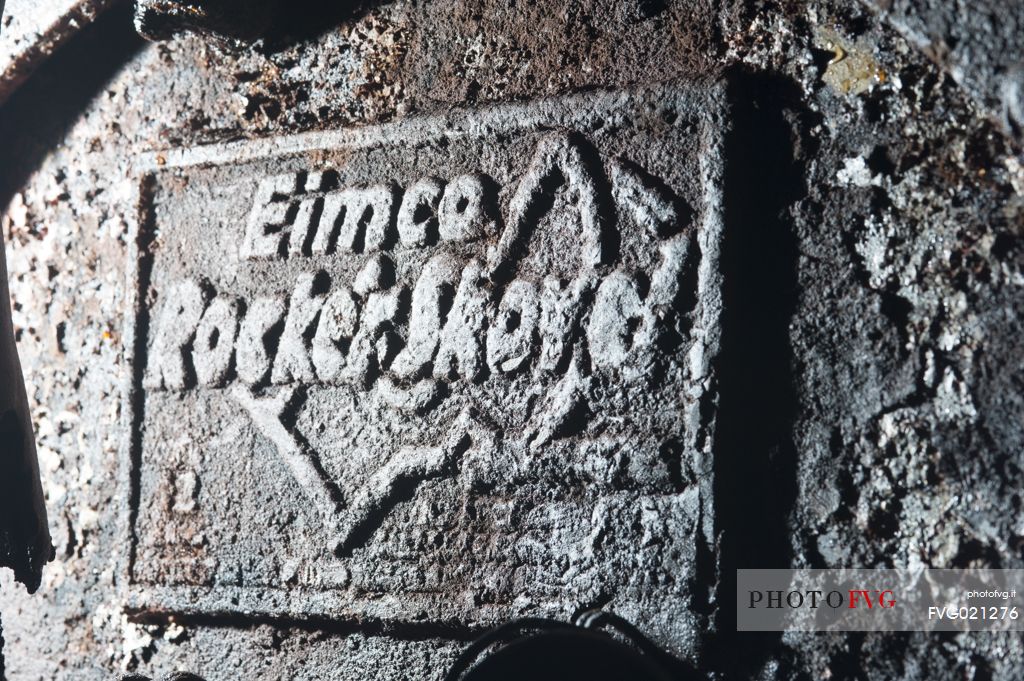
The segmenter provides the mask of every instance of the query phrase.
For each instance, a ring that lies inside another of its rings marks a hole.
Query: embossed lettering
[[[285,301],[279,297],[260,297],[251,303],[240,327],[236,348],[236,357],[237,373],[240,380],[250,385],[258,384],[264,381],[271,370],[272,360],[269,346],[285,314],[286,308]]]
[[[625,362],[634,342],[634,335],[643,322],[645,312],[638,285],[635,278],[622,272],[615,272],[608,276],[602,283],[598,289],[587,333],[591,357],[595,365],[600,368],[612,368],[620,366]]]
[[[594,287],[596,279],[592,277],[582,276],[568,284],[552,277],[545,278],[542,289],[539,331],[541,345],[538,366],[542,371],[555,371],[563,368],[571,347],[572,336],[583,310],[583,299]]]
[[[288,256],[309,255],[311,243],[314,232],[314,227],[318,221],[323,209],[323,197],[308,197],[299,202],[295,217],[292,225],[289,239]]]
[[[652,275],[648,294],[642,298],[636,278],[620,271],[608,276],[598,290],[587,332],[591,355],[596,366],[604,368],[621,367],[631,355],[639,352],[648,355],[654,350],[654,344],[660,329],[665,326],[679,292],[689,250],[689,239],[684,235],[678,235],[662,243],[660,263]],[[642,371],[650,357],[634,356],[634,369]]]
[[[183,389],[190,386],[192,368],[188,349],[194,337],[205,307],[206,296],[201,286],[193,280],[185,280],[167,292],[167,301],[164,307],[151,353],[149,371],[144,385],[150,388]]]
[[[240,251],[241,258],[271,258],[279,256],[285,229],[290,221],[289,215],[294,205],[290,199],[299,189],[300,173],[286,173],[261,179],[258,185],[254,204],[248,218],[245,236]]]
[[[458,273],[457,265],[450,256],[440,255],[429,260],[424,266],[412,294],[412,315],[410,320],[407,344],[395,359],[391,367],[392,373],[401,378],[410,378],[420,373],[432,359],[439,339],[439,334],[447,314]]]
[[[485,286],[482,262],[474,258],[464,268],[451,310],[441,333],[433,374],[436,379],[448,379],[462,377],[474,381],[480,377],[484,368],[484,332],[486,325],[489,300],[488,290]]]
[[[361,387],[367,387],[381,366],[386,364],[392,344],[388,337],[400,312],[406,288],[399,285],[381,291],[370,293],[364,303],[358,330],[351,343],[346,364],[341,373],[341,379]],[[366,267],[376,266],[372,261]],[[357,281],[364,274],[357,274]]]
[[[508,286],[498,308],[496,318],[488,330],[487,343],[487,359],[492,371],[506,373],[514,371],[524,365],[530,357],[534,346],[536,326],[538,319],[538,298],[535,286],[531,283],[517,279]]]
[[[336,250],[344,252],[359,252],[379,250],[389,247],[392,237],[391,233],[394,220],[394,208],[396,189],[393,184],[362,188],[349,188],[326,195],[316,234],[312,241],[310,251],[314,254],[332,253]]]
[[[442,240],[469,242],[492,234],[497,226],[495,218],[497,201],[493,181],[481,174],[466,174],[453,179],[446,188],[438,209],[438,221],[439,235]]]
[[[345,364],[345,359],[352,337],[356,334],[359,312],[359,305],[357,299],[347,287],[340,287],[328,297],[321,311],[318,327],[312,343],[311,358],[319,378],[326,382],[332,382]]]
[[[223,386],[228,380],[242,305],[238,299],[233,297],[218,297],[208,307],[199,324],[196,334],[192,356],[196,374],[199,385],[217,387]]]
[[[311,382],[315,376],[309,350],[310,341],[315,330],[315,325],[325,298],[327,275],[323,272],[314,274],[307,273],[300,276],[290,299],[288,314],[274,363],[271,379],[274,384],[281,384],[295,381],[304,382]]]
[[[397,221],[399,238],[402,245],[408,247],[420,247],[434,243],[437,238],[438,223],[437,212],[444,189],[444,182],[434,177],[426,177],[416,182],[405,191]]]

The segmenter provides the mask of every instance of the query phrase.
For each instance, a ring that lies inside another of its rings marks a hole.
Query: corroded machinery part
[[[10,567],[32,593],[40,584],[43,565],[53,557],[40,479],[33,432],[24,385],[14,339],[5,264],[0,260],[0,566]],[[4,255],[0,238],[0,259]]]
[[[0,189],[16,327],[58,565],[48,566],[41,594],[0,588],[10,678],[150,680],[182,668],[216,681],[240,678],[440,679],[477,631],[517,616],[560,617],[595,606],[623,614],[660,646],[717,678],[1018,679],[1024,660],[1021,637],[746,636],[728,617],[738,565],[1021,565],[1024,423],[1024,342],[1014,321],[1024,316],[1024,172],[990,119],[951,75],[860,3],[826,0],[809,3],[606,0],[506,2],[382,2],[350,21],[304,11],[318,0],[278,0],[267,34],[250,48],[233,46],[194,16],[167,21],[207,32],[142,46],[130,24],[134,5],[120,3],[52,54],[0,111]]]

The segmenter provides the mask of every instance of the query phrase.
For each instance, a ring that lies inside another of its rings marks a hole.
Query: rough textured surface
[[[938,2],[918,1],[879,2],[864,0],[866,5],[876,10],[882,19],[941,67],[974,98],[977,104],[1019,141],[1024,137],[1024,42],[1020,37],[1024,29],[1024,20],[1019,9],[998,0],[983,2]]]
[[[101,13],[114,4],[113,0],[21,0],[9,4],[0,21],[0,75],[0,101],[6,99],[42,63],[58,48],[91,22]]]
[[[129,607],[137,610],[374,620],[414,628],[440,624],[468,631],[523,615],[570,617],[579,608],[605,604],[632,618],[680,653],[693,657],[704,605],[697,596],[699,554],[713,551],[710,455],[714,430],[711,366],[718,344],[721,150],[724,91],[709,83],[542,101],[333,134],[284,137],[151,155],[150,179],[144,179],[137,295],[146,311],[135,328],[136,401],[125,422],[141,439],[124,453],[133,490]],[[262,301],[284,301],[270,315]]]
[[[308,450],[327,451],[313,423],[321,384],[355,307],[389,318],[387,291],[404,284],[412,298],[432,239],[433,176],[451,188],[455,173],[500,176],[499,215],[506,226],[540,135],[491,135],[480,150],[454,139],[445,150],[379,145],[380,159],[333,144],[322,154],[255,143],[258,154],[192,166],[178,160],[199,144],[313,131],[398,129],[462,110],[582,97],[572,128],[594,145],[611,188],[598,199],[629,204],[632,186],[610,158],[681,148],[645,121],[628,151],[623,131],[593,126],[607,94],[700,82],[725,83],[727,104],[724,145],[721,344],[703,415],[717,423],[707,468],[677,469],[691,489],[709,484],[711,550],[697,549],[690,613],[718,624],[696,641],[651,624],[658,637],[708,670],[736,678],[1017,679],[1024,662],[1019,637],[870,635],[736,637],[729,621],[729,571],[740,566],[1021,566],[1021,283],[1022,171],[1000,79],[1019,46],[1019,5],[986,3],[993,20],[967,32],[957,3],[891,3],[891,13],[841,2],[384,3],[353,20],[307,13],[301,25],[244,49],[188,36],[146,46],[133,37],[130,8],[113,9],[54,55],[0,111],[2,198],[15,331],[27,375],[57,561],[46,568],[42,593],[30,598],[5,575],[0,593],[7,674],[13,679],[108,678],[123,668],[157,678],[181,668],[215,681],[252,673],[262,678],[438,678],[487,610],[473,603],[415,620],[384,598],[356,614],[320,594],[355,603],[344,589],[322,589],[317,574],[297,570],[283,607],[269,599],[248,615],[238,603],[197,600],[194,610],[136,582],[279,580],[277,557],[287,522],[313,529],[326,504],[304,502],[297,478],[347,480],[337,455],[308,470]],[[315,279],[297,292],[308,242],[297,243],[298,255],[266,261],[263,280],[231,273],[232,253],[244,243],[250,209],[272,156],[284,171],[308,171],[298,192],[326,200],[336,188],[309,184],[311,171],[350,168],[378,202],[414,191],[428,209],[403,211],[389,264],[364,252],[333,259],[329,274],[352,293],[332,296],[330,335],[321,339],[296,316],[283,380],[309,371],[301,351],[308,342],[314,380],[297,393],[310,406],[275,422],[274,362],[261,373],[260,334],[294,302],[320,296]],[[168,287],[202,274],[223,299],[203,328],[204,353],[192,377],[183,354],[144,399],[210,422],[242,422],[246,399],[260,416],[235,432],[203,432],[250,455],[187,446],[186,429],[155,414],[137,433],[138,474],[123,475],[126,414],[140,405],[123,390],[150,343],[130,343],[139,233],[152,257],[152,329],[160,326]],[[370,534],[393,554],[405,546],[399,520],[432,495],[450,501],[452,449],[432,431],[417,455],[366,486],[363,497],[333,499],[351,527],[410,478],[424,478],[391,531]],[[384,372],[351,405],[397,415],[374,423],[429,424],[433,413],[454,424],[463,388],[515,400],[517,389],[496,390],[494,379],[455,382],[441,403],[427,384]],[[224,495],[211,531],[199,522],[206,487],[190,473],[212,470],[212,492],[230,472],[246,480],[277,465],[274,483]],[[248,361],[234,372],[272,385],[264,396],[241,392],[211,339],[233,329],[236,308]],[[520,371],[516,337],[447,358],[487,372]],[[670,170],[659,162],[647,170],[683,198],[698,225],[703,211],[688,161]],[[527,274],[487,269],[487,245],[503,251],[494,235],[464,252],[481,260],[480,276],[511,284],[563,264],[523,262]],[[626,310],[654,287],[619,280],[605,291],[609,309]],[[571,547],[553,515],[538,524],[542,552]],[[209,230],[188,239],[195,196],[210,191]],[[413,315],[395,327],[397,339],[432,338],[439,328]],[[594,343],[586,331],[609,334],[598,322],[582,326],[587,344],[601,348],[579,375],[616,355],[616,343]],[[949,43],[951,59],[925,53],[905,25]],[[125,580],[128,526],[140,531],[134,580]],[[487,221],[448,221],[445,234],[488,233]],[[624,461],[613,488],[658,468]],[[244,190],[215,197],[215,178],[233,173]],[[655,505],[631,529],[663,523],[669,512]],[[591,428],[608,415],[583,411],[565,422]],[[233,200],[236,242],[218,238]],[[409,352],[398,366],[425,376],[421,354]],[[538,467],[532,486],[507,493],[534,496],[551,468]],[[154,211],[138,212],[141,172],[155,175],[143,188]],[[219,390],[229,396],[202,413],[193,406]],[[120,514],[137,483],[137,518]],[[159,452],[148,436],[178,426]],[[581,238],[572,257],[593,258],[593,244]],[[653,535],[656,547],[681,538],[667,529]],[[402,347],[375,342],[368,352],[386,356]],[[422,310],[442,300],[424,284]],[[478,316],[467,285],[464,321]],[[692,461],[685,448],[666,452],[667,460]],[[562,404],[587,391],[551,391]],[[215,564],[189,558],[200,549],[221,559]],[[477,555],[470,546],[450,553],[457,562]],[[176,518],[158,543],[160,518]],[[624,613],[649,623],[649,610]],[[526,416],[505,406],[502,420]],[[588,391],[624,386],[618,378]],[[395,572],[375,576],[403,585]],[[556,436],[540,453],[558,451]]]
[[[276,3],[266,0],[253,1],[241,0],[215,0],[197,3],[168,0],[141,0],[136,4],[135,25],[140,34],[151,39],[164,39],[186,30],[221,36],[231,39],[254,39],[263,33],[270,24]]]
[[[40,480],[32,421],[11,323],[6,281],[6,267],[0,263],[0,333],[0,465],[0,566],[12,569],[16,579],[32,593],[37,589],[42,578],[43,565],[54,555],[47,524],[45,503]],[[3,254],[3,242],[0,238],[0,254]]]
[[[31,593],[40,583],[43,564],[53,556],[36,454],[34,432],[11,320],[5,256],[0,266],[0,468],[3,472],[0,482],[0,497],[3,501],[0,510],[0,565],[11,569]],[[2,656],[2,627],[0,627],[0,678],[4,676]],[[3,235],[0,233],[0,256],[5,253]],[[0,17],[3,13],[4,4],[0,0]]]

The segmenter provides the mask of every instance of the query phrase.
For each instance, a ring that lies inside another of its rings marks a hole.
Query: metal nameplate
[[[123,567],[127,606],[137,612],[446,623],[469,628],[523,614],[563,615],[604,603],[642,623],[647,613],[689,612],[699,551],[712,552],[712,364],[719,336],[723,89],[716,84],[684,84],[629,91],[593,93],[367,127],[154,153],[142,158],[135,267],[125,417],[133,435],[125,449],[123,481],[131,490],[124,514],[131,554]]]

